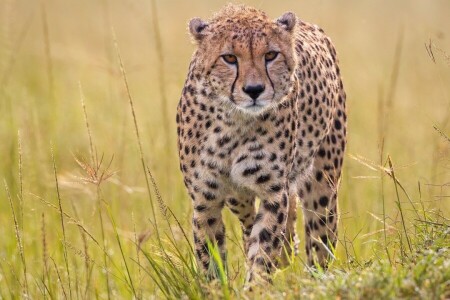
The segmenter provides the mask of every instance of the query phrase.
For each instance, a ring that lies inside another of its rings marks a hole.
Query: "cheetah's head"
[[[197,59],[196,70],[204,80],[202,82],[202,88],[207,91],[211,101],[220,101],[247,114],[258,115],[284,101],[291,90],[295,81],[294,74],[297,59],[294,44],[296,17],[293,13],[286,13],[276,20],[269,19],[263,11],[241,5],[228,5],[211,20],[207,22],[197,18],[191,20],[189,24],[190,31],[198,46],[195,59]]]

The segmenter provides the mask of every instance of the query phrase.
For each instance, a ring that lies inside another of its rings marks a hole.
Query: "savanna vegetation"
[[[187,33],[187,20],[196,16],[207,17],[224,5],[225,1],[126,0],[78,1],[39,0],[31,1],[1,0],[0,6],[0,299],[14,299],[225,298],[402,299],[449,299],[450,293],[450,2],[443,0],[355,1],[244,1],[268,12],[274,19],[286,11],[294,11],[300,18],[320,25],[333,40],[337,48],[348,98],[349,140],[340,192],[340,236],[333,264],[328,272],[306,268],[304,251],[285,269],[277,271],[272,285],[259,286],[250,291],[243,289],[245,266],[238,220],[226,210],[228,269],[217,282],[207,282],[196,270],[192,249],[191,224],[192,207],[182,182],[176,150],[175,110],[194,47]],[[303,231],[300,212],[299,232]]]

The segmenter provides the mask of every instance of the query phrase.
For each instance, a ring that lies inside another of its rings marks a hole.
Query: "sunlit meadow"
[[[228,274],[218,282],[208,282],[197,272],[191,248],[191,203],[185,191],[178,165],[176,146],[175,111],[194,46],[187,32],[187,21],[193,17],[208,17],[223,6],[227,1],[119,0],[44,0],[34,1],[0,0],[0,299],[184,298],[335,298],[352,299],[385,298],[446,299],[450,294],[450,2],[445,0],[354,1],[241,1],[264,10],[274,19],[286,11],[293,11],[303,20],[320,25],[332,39],[337,49],[348,99],[349,139],[340,191],[340,234],[335,261],[328,272],[307,270],[304,249],[291,266],[275,273],[273,285],[244,290],[245,266],[238,220],[228,212],[224,212],[227,230]],[[300,209],[298,231],[303,232]]]

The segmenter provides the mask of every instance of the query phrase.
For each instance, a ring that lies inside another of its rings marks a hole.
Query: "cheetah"
[[[195,18],[189,22],[189,29],[197,48],[191,61],[176,116],[180,167],[193,207],[192,227],[198,268],[209,278],[217,278],[217,264],[210,254],[211,244],[217,248],[226,266],[226,235],[221,211],[226,205],[238,218],[241,225],[247,264],[246,282],[251,282],[257,278],[270,281],[273,271],[298,251],[298,238],[296,233],[297,201],[303,209],[307,259],[310,266],[327,267],[337,241],[337,226],[338,222],[337,195],[346,144],[346,99],[335,49],[331,41],[319,27],[302,21],[290,11],[273,21],[263,11],[243,5],[229,4],[207,21]]]

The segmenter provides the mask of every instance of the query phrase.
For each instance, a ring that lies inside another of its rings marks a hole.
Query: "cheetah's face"
[[[292,13],[288,13],[275,21],[270,20],[264,15],[248,17],[244,16],[229,16],[224,20],[213,20],[209,25],[199,19],[192,20],[190,24],[191,32],[200,44],[197,53],[205,67],[203,76],[204,80],[203,86],[211,89],[212,100],[224,102],[232,109],[237,109],[245,113],[255,115],[274,107],[285,99],[294,83],[294,71],[296,63],[296,56],[293,44],[293,37],[296,18]]]

